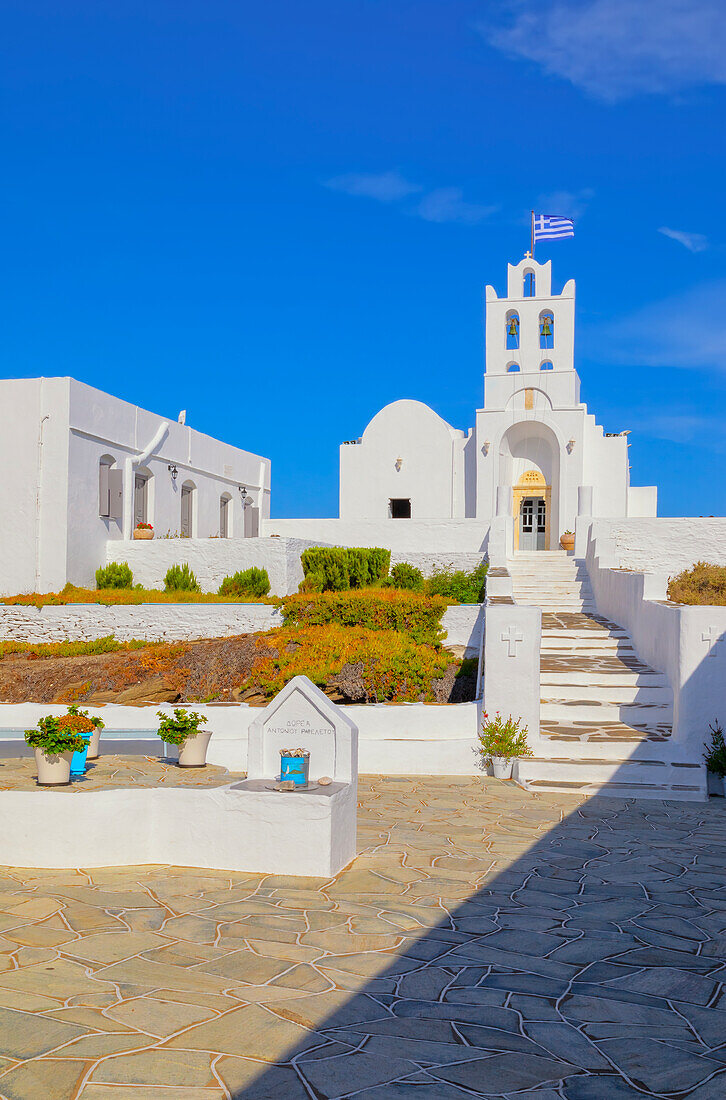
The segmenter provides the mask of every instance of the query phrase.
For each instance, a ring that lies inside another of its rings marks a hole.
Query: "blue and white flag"
[[[533,219],[533,241],[548,240],[574,237],[574,224],[571,219],[559,216],[534,214]]]

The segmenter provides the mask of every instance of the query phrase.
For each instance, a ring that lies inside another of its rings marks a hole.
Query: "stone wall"
[[[114,635],[119,641],[141,639],[152,641],[182,641],[205,638],[227,637],[251,632],[264,631],[283,624],[281,613],[269,604],[152,604],[107,606],[96,604],[73,604],[38,608],[24,605],[0,605],[0,640],[39,643],[67,641],[86,641]],[[483,605],[460,605],[446,608],[442,625],[447,633],[446,644],[475,649],[479,646],[483,627]]]
[[[615,557],[620,568],[639,570],[672,576],[690,567],[699,560],[726,566],[726,518],[692,518],[629,519],[597,520],[598,539],[609,533]]]
[[[306,539],[261,537],[242,539],[157,539],[146,541],[108,541],[106,548],[106,562],[127,562],[132,570],[135,583],[140,583],[149,588],[163,588],[165,574],[171,565],[187,562],[195,573],[203,592],[217,592],[224,577],[252,566],[267,569],[271,585],[270,594],[282,596],[296,591],[304,575],[300,559],[303,550],[314,543]]]
[[[420,569],[425,577],[431,576],[434,572],[442,570],[460,570],[471,571],[483,561],[483,552],[447,552],[443,551],[422,553],[411,551],[394,551],[391,555],[391,567],[400,562],[406,562]]]

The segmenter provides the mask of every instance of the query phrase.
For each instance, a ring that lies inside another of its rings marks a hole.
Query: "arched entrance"
[[[512,490],[513,536],[513,551],[548,550],[552,548],[553,533],[559,532],[560,443],[554,431],[546,424],[537,420],[521,420],[508,428],[503,434],[499,447],[498,485]]]
[[[523,551],[544,550],[550,546],[551,505],[551,486],[547,485],[541,472],[537,470],[528,470],[521,475],[517,485],[513,487],[514,541],[514,549]]]

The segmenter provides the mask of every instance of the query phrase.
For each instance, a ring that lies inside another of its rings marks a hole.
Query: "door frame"
[[[551,486],[547,485],[543,476],[538,470],[529,470],[521,475],[517,484],[513,488],[514,551],[519,551],[520,508],[522,500],[526,498],[540,499],[544,498],[546,511],[545,550],[550,549],[551,504]],[[536,509],[535,511],[535,524],[536,522]]]

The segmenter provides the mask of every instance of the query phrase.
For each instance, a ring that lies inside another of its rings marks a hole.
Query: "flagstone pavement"
[[[466,1097],[525,1097],[529,1100],[616,1100],[646,1096],[714,1100],[726,1098],[726,968],[726,807],[722,800],[696,804],[535,795],[490,779],[365,777],[360,783],[359,858],[332,881],[205,871],[164,866],[57,871],[0,869],[0,1094],[7,1100],[230,1100],[319,1100],[353,1096],[363,1100],[462,1100]]]

